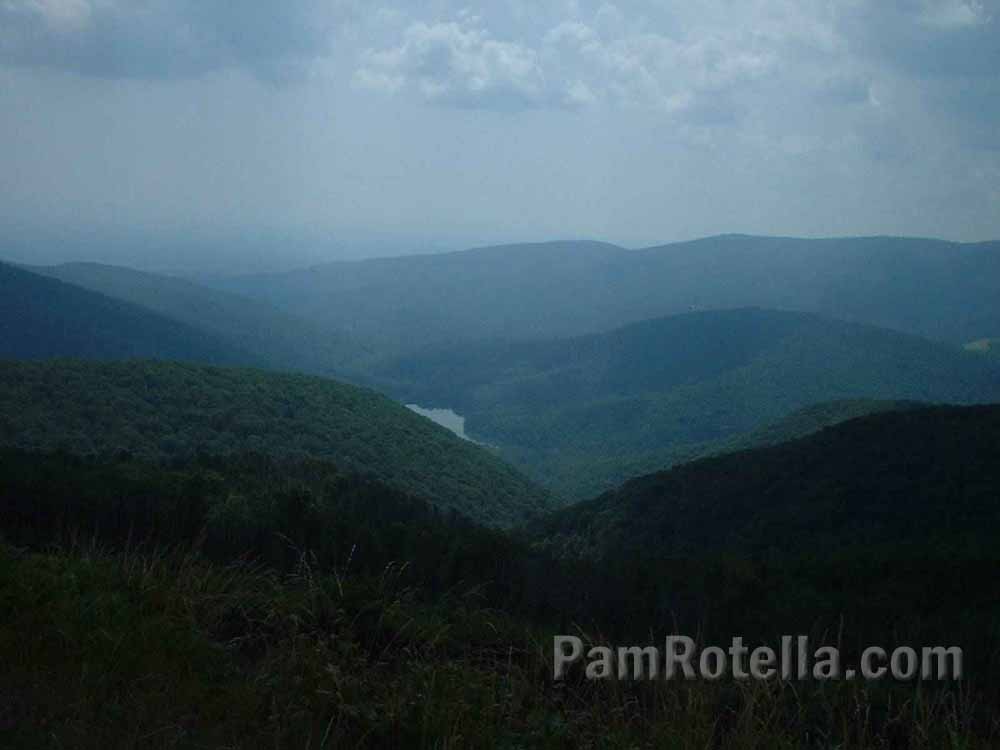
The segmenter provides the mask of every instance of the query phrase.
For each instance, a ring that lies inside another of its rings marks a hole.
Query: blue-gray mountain
[[[239,277],[214,282],[229,290],[262,299],[299,316],[354,333],[380,351],[418,350],[431,343],[449,343],[493,337],[522,338],[569,336],[610,330],[631,322],[690,311],[751,306],[803,311],[891,328],[939,340],[961,343],[1000,335],[1000,242],[965,244],[934,240],[884,237],[815,240],[727,235],[633,251],[598,242],[565,242],[488,248],[447,254],[335,263],[287,273]]]
[[[146,307],[93,292],[71,284],[44,277],[10,265],[0,263],[0,359],[40,359],[52,357],[73,357],[91,359],[122,359],[139,357],[230,364],[262,364],[259,357],[220,335],[155,312]]]

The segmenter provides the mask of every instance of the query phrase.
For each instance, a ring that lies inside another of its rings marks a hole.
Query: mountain
[[[633,251],[598,242],[562,242],[485,248],[446,254],[334,263],[292,272],[215,279],[212,283],[227,290],[262,299],[293,314],[350,332],[380,352],[391,354],[416,351],[427,346],[491,338],[513,339],[567,337],[606,331],[641,320],[692,311],[753,306],[810,312],[894,329],[956,344],[994,335],[1000,328],[1000,242],[965,244],[926,239],[882,237],[830,239],[804,239],[727,235]]]
[[[47,267],[30,267],[31,271],[146,308],[154,312],[224,339],[240,349],[256,353],[262,362],[279,369],[294,369],[321,374],[331,374],[366,355],[366,348],[332,327],[326,328],[292,316],[259,301],[203,286],[184,279],[138,271],[122,267],[92,263],[72,263]]]
[[[0,358],[37,359],[52,357],[72,357],[94,359],[150,358],[208,362],[222,364],[260,364],[255,355],[218,336],[157,314],[144,308],[5,264],[0,264]]]
[[[541,523],[535,533],[548,546],[565,554],[603,557],[636,554],[664,557],[709,556],[719,553],[737,556],[765,555],[775,551],[786,557],[829,554],[884,545],[905,549],[908,544],[941,545],[970,553],[982,538],[992,535],[1000,520],[996,491],[1000,478],[1000,406],[936,407],[883,413],[855,419],[789,443],[705,459],[630,481],[618,489],[559,513]]]
[[[510,526],[548,508],[549,495],[488,452],[377,393],[314,376],[158,362],[99,363],[61,360],[44,362],[0,362],[0,445],[32,450],[63,449],[83,455],[116,455],[124,451],[144,459],[163,460],[202,454],[224,455],[249,451],[292,459],[310,456],[331,459],[344,470],[380,478],[391,485],[490,526]]]
[[[963,403],[1000,401],[1000,366],[987,358],[897,332],[800,313],[747,309],[692,313],[636,323],[609,333],[549,341],[493,342],[440,348],[391,361],[377,370],[372,382],[401,398],[426,406],[450,407],[466,417],[465,430],[476,439],[499,447],[503,455],[568,499],[591,495],[625,481],[636,468],[659,468],[712,451],[711,445],[763,427],[809,405],[838,400],[863,399]]]
[[[430,343],[450,342],[494,336],[543,336],[580,330],[580,300],[576,293],[602,281],[599,270],[626,252],[622,248],[598,242],[555,242],[484,248],[468,251],[333,263],[285,273],[223,278],[211,282],[220,288],[258,298],[301,317],[342,328],[384,353],[415,349]],[[600,315],[592,315],[592,325],[601,325]]]
[[[672,444],[662,449],[637,454],[606,457],[592,457],[560,466],[558,473],[551,474],[551,483],[570,497],[592,496],[614,488],[628,479],[660,471],[699,459],[738,451],[771,446],[806,436],[825,428],[862,416],[921,407],[928,404],[915,401],[898,401],[867,399],[845,399],[814,404],[795,411],[785,417],[756,429],[729,437],[703,442]]]

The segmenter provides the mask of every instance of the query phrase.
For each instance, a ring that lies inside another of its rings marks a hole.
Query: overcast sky
[[[209,260],[286,263],[507,241],[586,237],[639,246],[726,232],[815,236],[873,234],[927,235],[962,240],[1000,238],[1000,0],[641,0],[616,4],[576,0],[494,0],[487,4],[336,0],[0,0],[0,238],[18,258],[46,261],[79,254],[151,267],[187,266]],[[170,258],[167,248],[189,248]]]

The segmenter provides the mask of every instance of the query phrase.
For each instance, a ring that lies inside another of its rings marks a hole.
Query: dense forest
[[[391,484],[490,525],[511,526],[549,507],[549,495],[485,449],[458,437],[378,393],[318,377],[256,370],[215,368],[204,365],[140,361],[106,363],[56,360],[43,362],[0,362],[0,445],[39,450],[63,449],[82,455],[114,456],[123,451],[141,458],[161,460],[203,453],[222,455],[254,450],[282,457],[330,457],[349,470],[378,476]]]
[[[701,556],[725,552],[741,556],[832,554],[847,547],[874,548],[882,544],[939,543],[941,549],[988,555],[1000,514],[995,495],[1000,473],[1000,406],[930,407],[903,409],[854,419],[791,442],[699,460],[659,473],[634,479],[613,491],[542,520],[536,533],[561,554],[604,557],[641,553],[657,556]]]
[[[799,441],[699,462],[626,485],[619,497],[599,500],[513,536],[485,529],[382,483],[321,460],[248,454],[197,456],[153,463],[133,457],[82,457],[66,453],[0,451],[0,597],[7,613],[0,626],[1,740],[11,747],[344,746],[709,747],[991,748],[1000,737],[994,714],[998,644],[993,624],[1000,615],[995,498],[1000,408],[971,407],[888,412],[851,421]],[[961,686],[929,682],[917,688],[907,683],[635,683],[552,683],[550,641],[554,632],[575,632],[596,643],[633,643],[668,632],[696,633],[708,644],[742,633],[751,643],[768,643],[784,632],[809,633],[816,642],[835,643],[852,659],[863,644],[959,643],[966,649],[967,676]],[[601,537],[595,514],[622,512],[609,521],[601,559],[568,555],[584,531]]]
[[[897,332],[797,313],[751,309],[692,313],[633,324],[606,334],[547,341],[493,342],[447,347],[398,359],[381,367],[372,382],[399,397],[426,405],[450,406],[464,415],[470,435],[499,447],[510,461],[566,498],[581,499],[614,487],[640,471],[650,471],[726,447],[734,438],[785,418],[795,411],[824,402],[863,399],[966,403],[1000,401],[1000,367],[986,357]]]
[[[787,416],[756,429],[715,440],[675,444],[655,450],[614,456],[587,456],[584,460],[563,461],[561,466],[548,475],[548,482],[557,487],[564,487],[567,494],[589,492],[588,498],[617,487],[619,482],[657,472],[698,459],[745,450],[776,445],[808,435],[828,427],[862,416],[918,407],[925,404],[914,401],[895,401],[871,399],[844,399],[817,403],[794,411]]]

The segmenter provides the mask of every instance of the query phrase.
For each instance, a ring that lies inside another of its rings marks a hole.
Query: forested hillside
[[[217,336],[235,346],[258,355],[261,361],[276,369],[296,369],[322,374],[334,374],[349,363],[361,360],[368,354],[366,347],[332,326],[322,327],[306,320],[296,318],[259,301],[196,284],[180,278],[141,272],[126,268],[93,263],[72,263],[48,267],[32,267],[32,271],[144,307],[156,313]]]
[[[382,478],[391,485],[427,499],[442,508],[456,510],[483,524],[509,526],[548,508],[548,495],[489,452],[376,393],[317,377],[252,370],[141,361],[106,363],[59,360],[34,363],[0,362],[0,444],[36,450],[64,449],[79,455],[115,455],[124,452],[146,459],[163,460],[205,453],[219,455],[256,451],[279,457],[323,457],[333,459],[346,470]]]
[[[0,451],[0,693],[0,745],[99,748],[127,745],[140,736],[144,747],[404,747],[425,746],[767,748],[837,747],[989,750],[996,746],[998,579],[996,575],[1000,407],[923,409],[866,416],[793,443],[699,462],[648,478],[532,527],[534,543],[474,526],[376,480],[366,479],[323,460],[247,454],[177,458],[167,465],[125,456],[92,457]],[[738,633],[748,645],[775,644],[782,633],[808,634],[812,644],[836,645],[851,665],[866,645],[958,644],[965,652],[963,682],[921,682],[585,681],[579,672],[562,682],[552,681],[551,634],[575,633],[594,645],[658,642],[668,633],[692,633],[704,644],[725,644]]]
[[[927,405],[913,401],[884,401],[868,399],[850,399],[818,403],[800,409],[777,421],[756,429],[729,437],[705,442],[674,444],[658,450],[621,456],[589,458],[583,461],[568,462],[552,475],[552,486],[566,486],[566,492],[590,492],[590,497],[615,488],[628,479],[662,471],[673,466],[712,456],[775,445],[806,436],[822,429],[865,415],[915,408]]]
[[[824,402],[855,399],[966,403],[1000,401],[1000,367],[988,358],[900,333],[798,313],[745,309],[687,314],[633,324],[610,333],[552,341],[494,342],[441,348],[387,363],[373,382],[400,397],[427,406],[447,406],[466,416],[466,430],[476,438],[500,447],[506,457],[567,497],[582,498],[617,485],[642,468],[659,468],[712,451],[720,444],[779,420],[800,409]]]
[[[1000,329],[1000,243],[965,244],[915,238],[874,237],[818,240],[727,235],[633,251],[600,243],[568,242],[487,248],[447,254],[335,263],[298,271],[214,280],[220,287],[265,300],[296,315],[347,330],[385,354],[415,351],[431,344],[491,338],[523,339],[572,336],[609,330],[636,321],[691,311],[755,306],[810,312],[885,327],[957,344],[995,335]]]
[[[39,359],[50,357],[75,357],[91,359],[118,359],[138,357],[219,363],[261,364],[261,360],[254,354],[218,336],[157,314],[145,308],[0,263],[0,358]]]
[[[1000,520],[997,488],[1000,484],[1000,406],[926,407],[860,417],[793,442],[701,460],[628,482],[618,489],[556,514],[537,526],[537,537],[560,554],[617,558],[634,555],[654,557],[707,557],[722,554],[744,557],[836,555],[850,548],[877,550],[882,546],[904,551],[915,545],[974,554],[988,554]]]

